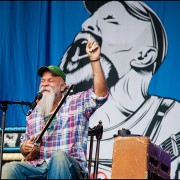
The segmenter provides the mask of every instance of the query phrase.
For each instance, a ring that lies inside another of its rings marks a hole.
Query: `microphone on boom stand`
[[[43,95],[42,92],[38,92],[33,103],[31,104],[30,109],[27,114],[28,117],[32,112],[38,103],[41,99]]]

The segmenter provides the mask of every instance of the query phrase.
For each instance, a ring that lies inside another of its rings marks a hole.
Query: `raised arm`
[[[107,93],[107,89],[106,82],[103,70],[101,65],[100,58],[100,48],[98,44],[94,41],[91,40],[90,35],[88,37],[88,42],[86,46],[86,53],[88,54],[90,61],[92,67],[93,77],[94,93],[98,96],[105,96]]]

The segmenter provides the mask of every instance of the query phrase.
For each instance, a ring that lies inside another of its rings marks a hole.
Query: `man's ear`
[[[158,52],[156,48],[152,47],[144,47],[142,48],[141,48],[138,52],[137,56],[130,62],[132,63],[130,63],[133,68],[144,68],[148,67],[153,64],[156,60]]]
[[[60,89],[61,87],[61,92],[63,92],[64,91],[66,87],[66,83],[64,81],[62,84],[61,82]]]

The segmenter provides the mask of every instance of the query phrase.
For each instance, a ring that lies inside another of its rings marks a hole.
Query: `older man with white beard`
[[[93,86],[86,91],[83,91],[67,97],[54,116],[54,114],[62,99],[64,100],[63,92],[66,87],[66,76],[60,68],[56,66],[44,66],[39,68],[38,75],[41,76],[40,91],[42,92],[43,96],[34,110],[26,119],[26,130],[25,137],[21,146],[21,152],[25,158],[23,162],[12,162],[4,164],[2,171],[2,179],[26,179],[27,177],[32,178],[38,177],[42,179],[81,179],[86,177],[88,172],[87,167],[87,145],[89,121],[90,116],[101,106],[106,102],[109,94],[106,85],[106,83],[102,67],[100,61],[100,47],[96,42],[91,40],[89,35],[86,47],[86,51],[89,57],[92,68],[93,77]],[[38,155],[31,159],[26,158],[32,151],[36,143],[36,140],[50,116],[54,117],[49,127],[42,137],[40,142]]]
[[[41,100],[38,105],[39,105],[39,112],[40,110],[42,114],[46,114],[50,113],[53,108],[54,103],[56,100],[56,104],[58,103],[57,99],[61,98],[59,91],[60,93],[60,87],[58,86],[52,87],[48,85],[46,86],[44,86],[40,87],[40,92],[43,92],[43,96]],[[61,86],[65,83],[63,82],[59,85]]]

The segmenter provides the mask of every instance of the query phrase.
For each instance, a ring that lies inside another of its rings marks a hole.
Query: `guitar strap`
[[[161,126],[161,124],[163,120],[164,115],[174,106],[175,101],[173,100],[167,99],[163,99],[158,108],[150,124],[149,124],[144,132],[144,135],[150,137],[150,140],[151,138],[152,142],[155,142],[160,132]],[[171,155],[171,161],[175,160],[180,154],[180,132],[175,133],[177,134],[173,134],[163,142],[159,145],[160,147]]]
[[[160,145],[161,148],[167,152],[169,152],[169,153],[171,157],[171,161],[173,161],[180,156],[180,132],[177,133],[172,135],[168,138],[162,143]]]
[[[166,99],[155,96],[149,96],[144,103],[132,116],[127,119],[126,118],[126,123],[129,130],[135,126],[140,126],[137,128],[143,128],[141,127],[145,125],[146,127],[143,133],[141,134],[144,136],[150,137],[151,141],[155,143],[160,133],[164,116],[168,111],[172,109],[175,103],[175,100],[170,99]],[[169,150],[171,157],[172,161],[177,158],[180,154],[180,132],[178,132],[174,135],[172,135],[159,145],[162,149],[168,152]]]

